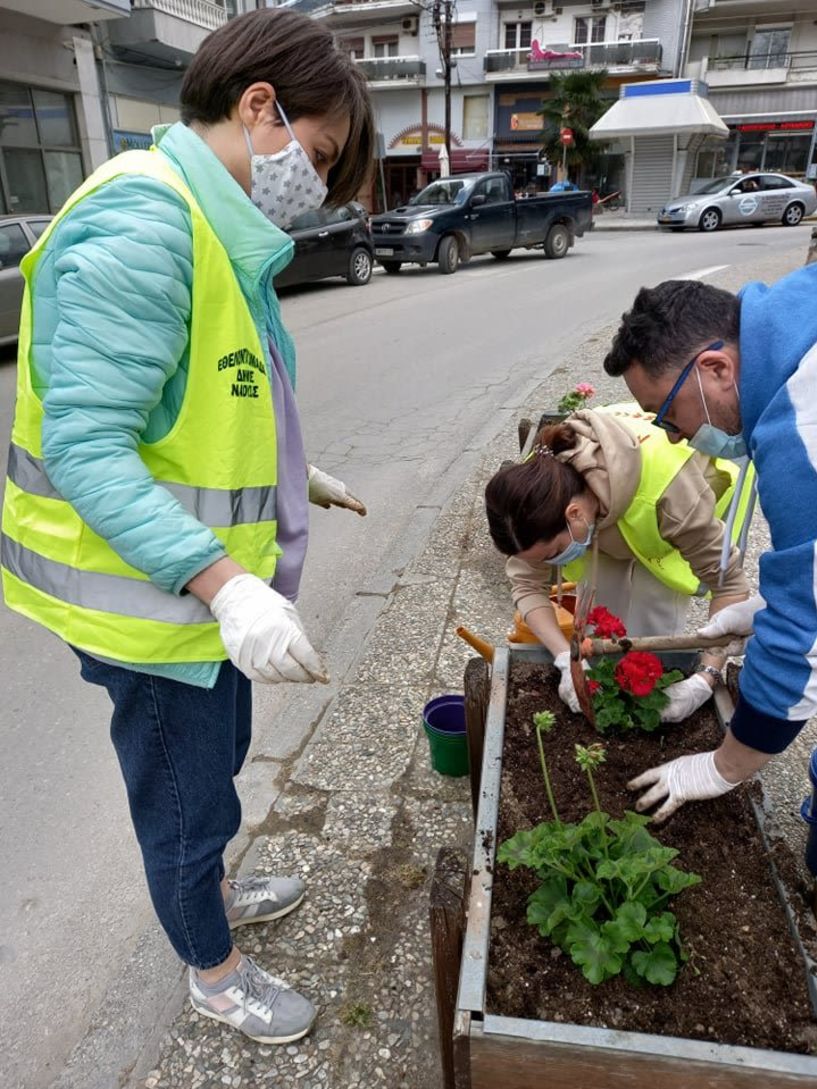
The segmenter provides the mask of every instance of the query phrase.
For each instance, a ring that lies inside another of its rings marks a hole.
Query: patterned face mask
[[[329,192],[304,149],[295,137],[285,114],[280,105],[276,103],[279,114],[291,138],[290,142],[280,151],[274,154],[254,154],[250,132],[244,126],[244,132],[251,160],[251,201],[276,225],[285,231],[297,216],[322,206]]]

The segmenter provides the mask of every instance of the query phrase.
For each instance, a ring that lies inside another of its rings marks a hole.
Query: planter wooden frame
[[[485,999],[489,946],[491,904],[508,681],[512,662],[552,661],[542,647],[500,649],[495,654],[486,727],[470,883],[467,924],[463,938],[458,995],[454,1019],[454,1078],[457,1089],[610,1089],[738,1089],[813,1089],[817,1084],[817,1057],[712,1043],[681,1038],[499,1016],[486,1012]],[[804,949],[780,880],[770,861],[785,913],[803,956],[805,978],[816,1010],[815,966]],[[721,724],[728,723],[733,707],[725,688],[718,690],[715,701]],[[765,838],[763,807],[755,805],[755,815]],[[678,656],[664,655],[667,665],[683,665]]]

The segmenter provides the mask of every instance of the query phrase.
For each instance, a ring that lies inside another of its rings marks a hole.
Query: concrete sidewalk
[[[218,1086],[323,1089],[436,1089],[440,1084],[427,920],[428,880],[440,846],[469,844],[471,821],[467,779],[448,780],[430,771],[427,744],[420,725],[424,702],[443,691],[461,691],[463,669],[472,652],[453,635],[459,622],[495,642],[504,638],[512,611],[501,559],[488,540],[482,506],[483,484],[504,458],[517,455],[515,421],[524,414],[535,418],[579,380],[595,384],[598,403],[622,398],[622,384],[605,376],[600,366],[613,330],[602,329],[545,381],[525,406],[507,406],[510,424],[484,449],[480,467],[440,514],[421,552],[403,572],[362,653],[301,751],[291,760],[289,776],[242,867],[242,871],[299,873],[308,882],[308,897],[297,912],[282,921],[236,932],[239,943],[265,966],[311,996],[321,1008],[313,1034],[296,1046],[263,1047],[190,1011],[186,1001],[186,981],[181,975],[174,1001],[179,1011],[157,1052],[148,1048],[126,1083],[132,1089],[214,1089]],[[769,779],[788,814],[804,790],[806,741],[803,737]],[[775,279],[803,260],[774,258],[712,279],[734,290],[747,278]],[[765,545],[764,526],[755,526],[754,554]],[[792,816],[792,836],[802,835]]]

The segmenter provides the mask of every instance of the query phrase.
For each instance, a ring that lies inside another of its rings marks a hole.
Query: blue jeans
[[[222,663],[216,685],[210,690],[106,664],[74,648],[81,662],[81,675],[86,681],[105,687],[114,705],[111,736],[124,777],[133,823],[142,854],[150,895],[160,922],[181,960],[199,969],[209,969],[225,960],[233,947],[220,886],[224,874],[223,851],[240,826],[241,808],[233,780],[243,764],[251,738],[251,684],[229,661]]]

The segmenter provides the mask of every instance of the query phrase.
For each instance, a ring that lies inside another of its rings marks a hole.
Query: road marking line
[[[699,280],[704,278],[717,272],[732,267],[728,264],[713,266],[700,269],[678,276],[677,279],[682,280]]]

